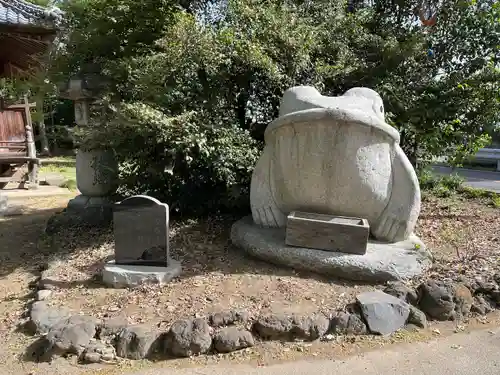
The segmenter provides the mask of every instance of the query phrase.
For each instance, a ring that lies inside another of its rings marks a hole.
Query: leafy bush
[[[420,185],[421,190],[431,190],[435,188],[439,185],[440,181],[440,180],[439,176],[437,176],[430,170],[428,169],[418,170],[418,177]]]
[[[418,176],[421,188],[424,192],[428,192],[435,196],[443,198],[449,197],[455,193],[461,192],[464,179],[457,174],[453,174],[446,176],[437,175],[428,169],[423,169],[418,172]]]
[[[441,184],[449,189],[453,191],[457,191],[462,185],[465,180],[464,178],[455,173],[448,176],[442,176],[441,179]]]
[[[492,198],[492,203],[493,207],[498,208],[500,208],[500,194],[498,195],[494,195]]]
[[[120,166],[120,193],[124,195],[147,194],[155,197],[169,204],[172,211],[183,214],[202,214],[247,209],[249,202],[249,190],[251,175],[259,154],[258,144],[250,137],[249,133],[235,126],[221,128],[207,127],[195,113],[189,112],[176,117],[169,117],[162,112],[142,103],[122,104],[113,110],[103,124],[96,124],[79,135],[82,148],[110,148],[115,150]]]

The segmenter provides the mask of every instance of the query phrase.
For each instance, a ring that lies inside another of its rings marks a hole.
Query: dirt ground
[[[130,323],[150,322],[166,328],[175,319],[202,315],[231,308],[243,308],[255,315],[268,311],[321,312],[328,314],[354,300],[354,294],[376,287],[323,278],[316,275],[279,268],[247,257],[232,247],[228,238],[231,219],[176,223],[172,224],[171,256],[181,261],[183,266],[182,277],[165,287],[142,287],[131,290],[108,289],[99,284],[98,277],[103,264],[113,254],[113,241],[111,232],[84,231],[65,233],[51,239],[41,234],[47,219],[67,205],[68,197],[26,199],[23,215],[0,219],[0,365],[0,373],[32,374],[45,373],[61,374],[78,373],[113,374],[133,365],[125,360],[120,365],[121,370],[96,366],[82,367],[70,360],[59,359],[52,364],[35,364],[23,357],[24,350],[34,339],[16,330],[16,326],[25,312],[27,303],[34,297],[29,286],[40,274],[41,267],[49,262],[59,283],[50,300],[51,304],[98,317],[126,316]],[[424,203],[417,232],[433,252],[437,262],[429,274],[440,278],[491,274],[500,269],[500,209],[489,206],[486,200],[466,200],[455,197],[444,199],[427,199]],[[437,335],[436,326],[443,335],[458,330],[499,323],[499,316],[494,314],[487,319],[473,319],[464,327],[450,323],[434,325],[427,331],[401,333],[389,339],[373,338],[352,338],[340,343],[288,344],[268,343],[237,353],[218,356],[203,356],[193,359],[168,361],[168,366],[191,366],[222,361],[252,362],[260,365],[307,356],[331,358],[400,341],[426,340]],[[152,365],[146,361],[133,362],[134,368]]]

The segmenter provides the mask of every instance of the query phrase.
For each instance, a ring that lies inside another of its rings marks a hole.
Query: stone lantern
[[[94,149],[88,150],[79,149],[76,154],[76,173],[77,187],[81,194],[68,202],[68,213],[84,214],[94,222],[106,222],[112,218],[113,196],[117,187],[118,167],[113,150]],[[90,106],[102,89],[103,85],[102,77],[95,73],[81,73],[69,79],[68,83],[61,88],[61,97],[72,100],[75,108],[75,122],[78,127],[90,126]]]

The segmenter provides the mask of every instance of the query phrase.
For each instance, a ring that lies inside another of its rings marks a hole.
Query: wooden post
[[[25,125],[26,133],[27,155],[30,159],[28,162],[28,170],[29,188],[34,189],[38,188],[38,161],[36,158],[36,148],[34,140],[34,136],[32,120],[31,115],[31,107],[36,106],[36,104],[34,105],[29,103],[27,96],[24,96],[24,106],[26,122],[26,127]]]
[[[26,96],[24,98],[24,104],[26,123],[25,129],[26,129],[27,154],[28,157],[32,158],[36,158],[36,149],[34,139],[33,129],[32,122],[30,107],[31,107]]]
[[[50,153],[48,141],[46,132],[46,128],[44,120],[43,105],[43,95],[39,95],[36,101],[37,108],[37,112],[42,116],[40,116],[41,118],[39,122],[38,120],[39,138],[41,146],[41,154],[44,155],[50,155]]]

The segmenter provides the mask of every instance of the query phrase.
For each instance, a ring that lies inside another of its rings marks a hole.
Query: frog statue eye
[[[383,113],[384,111],[384,110],[383,106],[380,106],[380,112]]]

